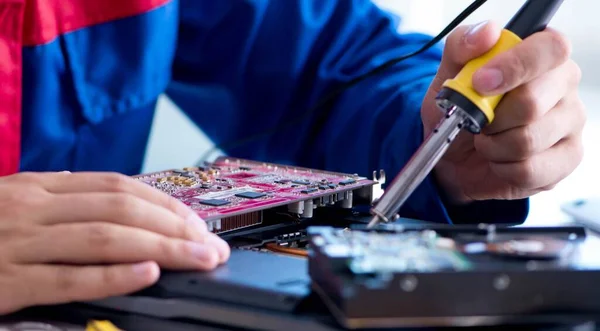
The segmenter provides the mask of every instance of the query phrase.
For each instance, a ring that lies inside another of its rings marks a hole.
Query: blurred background
[[[600,110],[595,106],[600,104],[600,39],[595,33],[600,30],[600,20],[596,17],[600,9],[600,1],[596,0],[567,0],[550,25],[566,34],[573,44],[573,57],[583,70],[583,82],[581,88],[581,96],[588,109],[588,124],[585,131],[585,141],[586,153],[583,163],[572,175],[553,190],[532,197],[531,213],[526,223],[530,225],[543,225],[561,222],[568,218],[559,207],[565,203],[583,198],[600,196],[597,187],[600,183],[600,149],[597,145],[600,141]],[[194,164],[202,153],[212,146],[210,140],[181,113],[168,99],[163,97],[159,103],[147,154],[144,171],[153,171],[167,168],[188,166]],[[436,34],[473,1],[469,0],[373,0],[379,7],[401,16],[399,30],[432,34]],[[469,24],[492,19],[501,24],[505,24],[524,2],[520,0],[490,0],[464,23]],[[174,144],[180,148],[173,149]]]

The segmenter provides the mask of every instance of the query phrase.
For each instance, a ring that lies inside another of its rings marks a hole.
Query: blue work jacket
[[[390,178],[398,172],[424,139],[419,106],[441,60],[441,47],[435,47],[347,90],[315,112],[307,113],[313,104],[344,83],[386,61],[415,50],[429,40],[429,35],[397,33],[398,20],[365,0],[0,0],[0,175],[22,171],[115,171],[132,175],[141,170],[158,96],[164,93],[217,144],[224,144],[226,153],[238,157],[368,175],[374,170],[384,169]],[[527,214],[528,200],[505,202],[487,201],[460,208],[450,207],[443,201],[432,178],[428,177],[407,202],[400,215],[438,222],[522,222]],[[266,133],[240,144],[228,145],[260,133]],[[198,152],[181,149],[181,154]]]

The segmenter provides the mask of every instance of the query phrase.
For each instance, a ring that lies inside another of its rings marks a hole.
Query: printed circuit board
[[[235,230],[262,223],[264,210],[279,207],[287,207],[287,212],[302,218],[312,218],[314,208],[327,206],[336,206],[342,208],[352,208],[356,199],[371,202],[382,194],[381,187],[385,180],[385,176],[383,172],[373,174],[374,178],[370,179],[356,175],[324,171],[312,169],[226,157],[221,157],[216,160],[203,166],[169,170],[138,175],[134,177],[176,198],[192,208],[207,222],[211,231],[220,233]]]

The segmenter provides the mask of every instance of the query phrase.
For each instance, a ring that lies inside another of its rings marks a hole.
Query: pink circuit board
[[[354,175],[245,160],[228,157],[220,157],[214,162],[203,167],[190,167],[178,170],[169,170],[138,175],[134,177],[180,200],[197,212],[199,216],[206,220],[212,230],[216,232],[228,231],[261,223],[263,210],[288,205],[288,212],[310,218],[315,207],[329,205],[338,205],[343,208],[351,208],[354,194],[369,198],[377,181]]]

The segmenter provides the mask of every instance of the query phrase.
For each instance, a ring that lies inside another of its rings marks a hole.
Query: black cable
[[[259,138],[270,135],[296,124],[307,118],[324,105],[331,101],[341,93],[355,85],[365,80],[381,73],[391,68],[400,62],[422,53],[435,45],[445,37],[488,0],[476,0],[464,10],[436,36],[418,50],[400,57],[390,60],[366,73],[344,83],[332,92],[323,98],[301,115],[284,123],[258,133],[246,137],[241,139],[228,142],[229,143],[214,146],[202,155],[198,163],[199,164],[207,160],[209,156],[219,149],[232,149],[248,143]]]

